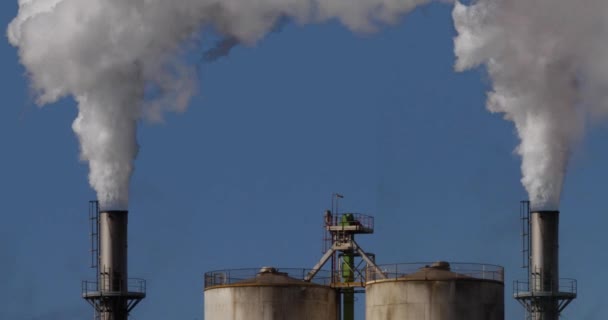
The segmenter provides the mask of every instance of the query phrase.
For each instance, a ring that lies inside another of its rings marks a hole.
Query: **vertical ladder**
[[[89,211],[90,233],[90,237],[91,245],[90,249],[91,255],[91,263],[90,267],[95,269],[95,273],[97,278],[96,285],[96,290],[100,290],[99,281],[99,240],[99,203],[97,200],[89,201]],[[97,308],[94,308],[94,320],[101,320],[101,314]]]
[[[90,233],[91,249],[90,248],[91,256],[91,268],[96,269],[96,275],[100,274],[98,273],[99,264],[99,205],[98,201],[94,200],[89,202],[89,219],[91,231]]]
[[[522,238],[522,268],[527,269],[529,276],[530,258],[530,201],[521,201],[520,210],[520,216],[522,224],[522,230],[521,234]]]

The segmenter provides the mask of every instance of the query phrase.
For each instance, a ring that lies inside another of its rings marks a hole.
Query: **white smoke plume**
[[[522,182],[528,193],[534,209],[549,210],[558,208],[568,160],[574,144],[580,139],[588,120],[602,115],[608,110],[608,65],[605,60],[608,54],[608,1],[602,0],[573,1],[569,0],[478,0],[468,7],[458,2],[452,12],[458,35],[455,39],[456,69],[461,71],[485,64],[493,86],[492,91],[488,93],[487,107],[492,112],[503,113],[506,119],[514,122],[521,142],[516,151],[522,158]]]
[[[136,140],[137,121],[143,117],[161,120],[162,112],[169,110],[183,111],[187,106],[190,98],[195,92],[198,85],[191,66],[176,57],[190,39],[207,26],[212,27],[234,43],[253,44],[264,36],[285,16],[299,23],[313,23],[336,19],[357,33],[374,31],[378,25],[396,22],[399,17],[416,7],[432,0],[162,0],[19,0],[19,14],[8,27],[9,42],[18,48],[21,63],[25,66],[39,105],[49,104],[70,95],[78,102],[79,115],[72,125],[81,143],[81,158],[90,165],[89,182],[96,191],[103,208],[128,208],[129,183],[138,147]],[[149,85],[162,93],[161,97],[151,100],[144,95]]]

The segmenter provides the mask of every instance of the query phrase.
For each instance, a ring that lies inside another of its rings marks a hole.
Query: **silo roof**
[[[468,279],[476,279],[472,277],[462,274],[457,273],[447,270],[430,267],[427,268],[422,268],[417,272],[403,276],[398,278],[398,280],[421,280],[440,281],[445,280]]]
[[[265,267],[260,270],[255,276],[241,280],[234,280],[206,286],[206,288],[231,287],[244,287],[267,286],[305,286],[326,287],[326,286],[318,283],[310,282],[299,279],[289,276],[289,272],[279,272],[278,269]]]
[[[375,270],[370,270],[367,283],[390,281],[438,281],[461,280],[490,281],[504,283],[504,269],[500,266],[484,264],[458,263],[450,263],[443,261],[439,261],[434,263],[419,263],[399,264],[381,265]]]
[[[237,282],[236,284],[253,284],[266,285],[270,285],[281,284],[279,285],[288,284],[309,284],[308,282],[290,277],[285,273],[276,272],[274,273],[260,273],[253,278],[252,278]]]

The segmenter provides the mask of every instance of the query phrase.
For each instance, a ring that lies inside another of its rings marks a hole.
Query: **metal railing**
[[[249,268],[245,269],[235,269],[211,271],[204,274],[204,288],[234,284],[249,281],[255,279],[260,272],[260,268]],[[284,274],[293,279],[303,281],[311,269],[289,268],[282,268],[277,270],[279,274]],[[331,272],[326,270],[320,270],[317,274],[310,282],[315,284],[324,285],[331,285]]]
[[[82,281],[82,293],[84,294],[88,293],[103,292],[118,292],[121,290],[115,291],[117,290],[109,290],[104,288],[110,288],[110,285],[100,286],[99,281]],[[127,279],[127,292],[132,293],[139,293],[146,294],[146,281],[143,279],[133,278]],[[123,288],[120,282],[116,287],[119,288]]]
[[[342,284],[345,285],[360,284],[364,285],[367,281],[368,272],[366,272],[366,266],[361,266],[365,263],[362,259],[357,266],[355,264],[351,270],[348,265],[343,263],[339,260],[341,262],[337,264],[337,269],[333,273],[333,283],[331,284],[338,285]]]
[[[500,266],[488,264],[464,263],[449,263],[449,271],[465,276],[477,279],[498,281],[499,282],[504,282],[504,268]],[[379,265],[379,271],[373,268],[368,267],[366,271],[367,275],[367,281],[380,280],[384,278],[377,274],[380,272],[384,275],[386,279],[398,279],[418,272],[425,268],[429,268],[433,263],[427,263],[407,263],[395,264]]]
[[[548,283],[544,283],[540,277],[541,276],[533,276],[531,282],[527,280],[523,281],[519,280],[515,280],[513,283],[513,292],[514,296],[525,294],[532,294],[536,292],[544,292],[572,294],[577,295],[577,280],[568,278],[559,279],[559,283],[556,284],[552,282]]]
[[[348,225],[359,225],[364,228],[369,229],[374,229],[374,217],[369,215],[358,213],[342,213],[333,217],[331,223],[332,226],[342,226],[343,222],[343,217],[350,215],[352,216],[352,220],[350,220]]]

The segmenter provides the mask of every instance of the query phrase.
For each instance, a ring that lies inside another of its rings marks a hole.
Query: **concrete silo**
[[[265,267],[257,272],[250,269],[209,272],[205,274],[204,313],[204,319],[217,320],[336,320],[338,316],[338,294],[336,290],[319,282],[325,280],[317,280],[317,283],[302,281],[309,270],[298,269],[300,271],[280,272],[276,268]],[[317,279],[325,279],[329,285],[330,278],[317,277]]]
[[[431,265],[411,264],[402,264],[379,266],[386,279],[372,280],[377,279],[372,272],[366,285],[366,320],[504,320],[504,297],[503,268],[498,266],[469,264],[450,264],[446,262],[438,262]]]

